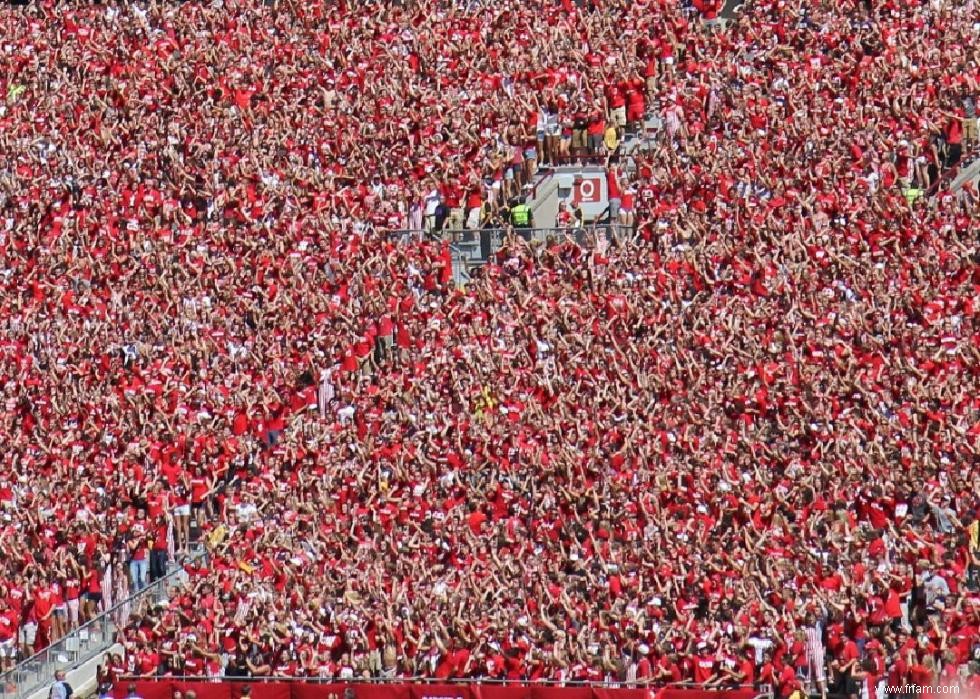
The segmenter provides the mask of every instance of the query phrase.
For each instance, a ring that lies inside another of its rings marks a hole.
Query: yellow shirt
[[[618,146],[618,134],[615,127],[610,126],[606,128],[604,135],[604,143],[607,150],[611,152],[615,150]]]
[[[26,91],[26,86],[21,84],[13,84],[8,87],[7,100],[9,103],[13,103],[22,93]]]
[[[211,548],[214,548],[223,543],[227,535],[227,528],[222,523],[208,535],[208,542]]]
[[[474,412],[477,418],[482,418],[485,412],[492,412],[495,406],[495,402],[487,387],[483,387],[481,396],[475,401],[475,407]]]
[[[907,201],[910,206],[914,204],[924,193],[924,190],[917,188],[913,188],[911,187],[904,190],[903,193]]]

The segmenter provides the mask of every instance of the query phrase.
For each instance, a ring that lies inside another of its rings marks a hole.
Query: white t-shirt
[[[425,215],[428,216],[434,215],[437,207],[440,202],[441,197],[437,189],[433,189],[424,197],[425,211]]]

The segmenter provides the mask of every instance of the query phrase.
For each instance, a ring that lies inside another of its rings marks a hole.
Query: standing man
[[[814,613],[808,613],[806,617],[805,631],[806,641],[806,651],[809,668],[808,676],[822,696],[826,698],[827,690],[825,666],[825,650],[823,640],[823,626]],[[811,691],[815,688],[811,687]]]
[[[138,515],[139,519],[133,524],[129,533],[128,547],[129,553],[129,567],[133,592],[138,592],[146,586],[148,570],[147,551],[147,530],[144,518],[145,512],[141,510]]]
[[[610,162],[606,169],[608,197],[608,223],[614,225],[620,223],[620,211],[622,200],[622,191],[623,187],[619,175],[619,169],[613,158],[610,158]]]
[[[12,669],[16,665],[17,651],[18,617],[15,611],[9,608],[5,598],[0,598],[0,672],[5,672]]]
[[[153,532],[153,541],[150,553],[149,570],[150,581],[153,582],[166,576],[171,537],[171,524],[169,520],[169,515],[159,515],[156,520]]]
[[[533,227],[533,214],[524,197],[521,197],[517,205],[510,210],[511,222],[515,228],[529,228]]]

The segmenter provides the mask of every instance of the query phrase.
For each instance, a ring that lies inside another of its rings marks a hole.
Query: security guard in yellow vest
[[[522,198],[519,203],[510,210],[511,222],[515,228],[529,228],[533,226],[533,217],[530,207],[526,204],[524,199]]]

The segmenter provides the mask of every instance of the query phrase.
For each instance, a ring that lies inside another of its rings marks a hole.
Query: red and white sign
[[[572,200],[574,204],[593,203],[598,203],[602,201],[602,177],[585,177],[575,181],[573,188],[573,193]]]

